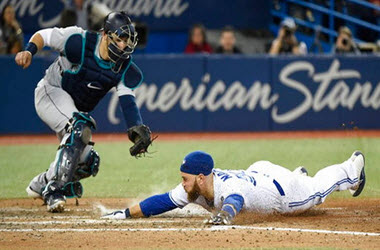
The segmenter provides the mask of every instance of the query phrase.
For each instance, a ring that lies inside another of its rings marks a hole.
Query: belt
[[[284,190],[283,189],[279,183],[274,179],[273,178],[273,182],[279,192],[281,196],[285,196]]]

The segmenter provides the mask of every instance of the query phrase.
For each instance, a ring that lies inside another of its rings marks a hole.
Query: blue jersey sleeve
[[[141,125],[143,123],[142,120],[140,112],[135,101],[135,97],[132,95],[121,95],[123,96],[119,96],[120,105],[121,105],[123,113],[127,125],[127,129],[137,125]]]
[[[244,199],[241,195],[235,194],[231,194],[233,195],[230,195],[224,200],[223,205],[221,210],[224,211],[228,212],[232,217],[235,217],[241,210],[244,204]]]
[[[171,199],[169,195],[169,193],[164,193],[166,194],[163,194],[152,196],[140,202],[140,207],[143,214],[147,217],[154,215],[160,214],[174,209],[178,207]]]

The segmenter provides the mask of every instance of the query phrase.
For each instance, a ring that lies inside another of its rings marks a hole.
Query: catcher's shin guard
[[[100,162],[100,158],[98,153],[92,148],[91,149],[88,153],[83,163],[80,163],[74,175],[74,180],[80,180],[91,176],[95,177],[97,174],[99,170]]]
[[[82,184],[78,181],[91,176],[95,177],[99,171],[100,159],[99,155],[91,146],[87,146],[87,147],[82,154],[83,159],[81,159],[77,167],[71,182],[65,184],[62,189],[63,194],[68,198],[81,198],[83,194],[83,189]]]
[[[72,182],[75,173],[77,169],[81,154],[86,146],[90,143],[91,137],[91,128],[95,129],[96,125],[94,119],[87,114],[83,113],[73,112],[73,118],[71,119],[66,127],[67,132],[63,138],[60,146],[57,153],[55,161],[55,174],[52,180],[57,183],[57,187],[61,189],[67,183]]]

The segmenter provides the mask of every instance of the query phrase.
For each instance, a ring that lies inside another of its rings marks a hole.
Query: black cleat
[[[52,193],[46,195],[44,200],[47,205],[47,211],[49,212],[56,213],[60,213],[64,211],[65,204],[66,202],[66,198],[63,194],[59,193]]]
[[[308,172],[305,167],[299,166],[301,167],[298,167],[292,172],[303,176],[308,176]]]

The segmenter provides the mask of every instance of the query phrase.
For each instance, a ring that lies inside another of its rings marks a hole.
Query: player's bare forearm
[[[141,208],[139,204],[135,205],[129,208],[131,218],[138,218],[145,217],[143,213],[142,212]]]
[[[41,35],[38,32],[34,34],[29,41],[30,42],[34,43],[37,47],[39,51],[40,50],[44,47],[44,41]]]
[[[269,54],[274,55],[278,55],[280,51],[281,46],[281,42],[277,39],[275,41],[274,40],[270,49]]]
[[[28,51],[28,44],[26,50],[20,52],[16,54],[15,60],[16,64],[22,67],[25,69],[29,67],[32,61],[32,57],[33,55],[29,49]],[[29,42],[30,43],[35,44],[32,46],[36,46],[37,51],[42,49],[44,45],[44,41],[42,37],[39,33],[35,33],[32,37]]]

